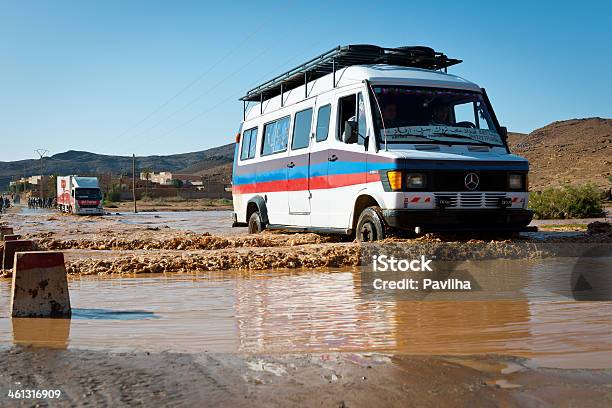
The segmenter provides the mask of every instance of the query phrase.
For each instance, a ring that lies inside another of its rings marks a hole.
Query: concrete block
[[[4,242],[4,250],[3,259],[1,264],[2,268],[7,270],[13,268],[14,258],[15,253],[18,252],[33,251],[33,242],[29,240],[16,240],[14,241],[8,241]]]
[[[71,316],[71,310],[63,252],[37,251],[35,252],[19,252],[15,254],[15,263],[12,276],[11,313],[12,317],[63,317],[67,318]]]
[[[6,234],[8,235],[4,235],[2,240],[5,241],[12,241],[19,240],[21,237],[21,235],[17,234]]]
[[[3,240],[4,235],[9,235],[14,234],[13,228],[12,227],[0,226],[0,240]]]

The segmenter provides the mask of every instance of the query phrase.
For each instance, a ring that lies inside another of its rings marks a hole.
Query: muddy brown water
[[[450,296],[447,292],[416,300],[387,293],[383,296],[372,295],[364,286],[359,270],[270,271],[207,273],[188,275],[147,275],[110,279],[92,276],[69,281],[73,314],[71,320],[29,319],[9,319],[10,281],[0,281],[0,345],[27,344],[38,346],[122,350],[271,353],[345,351],[383,351],[423,355],[468,355],[492,353],[525,357],[538,366],[566,368],[611,368],[612,362],[612,301],[575,301],[570,295],[555,289],[567,286],[573,258],[560,258],[534,261],[482,261],[477,265],[466,263],[474,278],[480,282],[483,290]],[[498,271],[507,275],[504,279],[491,279]]]

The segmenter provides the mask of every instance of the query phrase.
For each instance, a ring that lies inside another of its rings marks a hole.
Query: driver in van
[[[451,119],[450,108],[449,106],[441,105],[437,105],[432,108],[431,125],[440,125],[445,126],[453,124]]]
[[[397,107],[394,103],[390,103],[386,105],[384,109],[383,116],[385,122],[385,126],[389,128],[394,128],[396,123],[397,117]]]

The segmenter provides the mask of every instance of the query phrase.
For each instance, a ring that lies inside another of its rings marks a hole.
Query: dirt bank
[[[179,197],[170,197],[166,198],[158,198],[147,200],[137,200],[137,210],[143,212],[156,212],[179,211],[197,211],[220,210],[230,210],[232,207],[231,200],[225,199],[182,199]],[[133,202],[129,201],[110,203],[104,207],[106,211],[113,212],[124,211],[133,211]]]
[[[13,213],[5,218],[23,238],[34,239],[39,250],[63,250],[66,255],[68,273],[76,275],[177,272],[222,270],[254,270],[281,268],[308,268],[351,267],[360,265],[360,261],[368,247],[349,240],[345,237],[313,234],[286,234],[267,231],[258,235],[239,233],[227,234],[223,228],[224,218],[210,216],[207,225],[206,212],[202,215],[156,216],[78,217],[50,212],[42,213],[33,212],[28,214]],[[580,249],[568,252],[567,246],[584,244],[612,243],[612,233],[607,223],[579,231],[524,234],[511,239],[487,235],[427,235],[414,239],[395,237],[385,240],[381,244],[401,251],[406,256],[433,255],[442,260],[472,260],[502,258],[511,259],[531,259],[550,256],[580,256]],[[198,233],[176,227],[179,221],[182,228],[189,225],[190,220],[209,226],[218,233]],[[558,244],[566,245],[563,250],[559,250]],[[5,271],[3,276],[9,276],[11,271]]]
[[[4,367],[0,374],[1,406],[19,406],[41,401],[8,399],[8,390],[31,389],[61,389],[61,399],[49,402],[54,406],[96,405],[189,406],[334,406],[338,407],[411,406],[431,407],[448,406],[507,406],[602,407],[612,405],[612,391],[608,385],[612,380],[612,370],[560,370],[527,367],[522,360],[495,356],[460,358],[428,357],[377,354],[345,353],[286,355],[241,355],[208,353],[190,354],[137,352],[112,353],[99,351],[33,349],[17,347],[0,352]]]

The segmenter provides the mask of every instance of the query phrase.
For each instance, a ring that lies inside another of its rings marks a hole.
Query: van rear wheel
[[[386,237],[385,224],[381,214],[380,208],[376,206],[364,208],[359,217],[356,229],[356,237],[359,242],[370,242],[384,239]]]
[[[248,223],[248,233],[252,234],[256,234],[262,232],[265,227],[265,226],[262,221],[261,218],[259,211],[254,211],[249,218]]]

